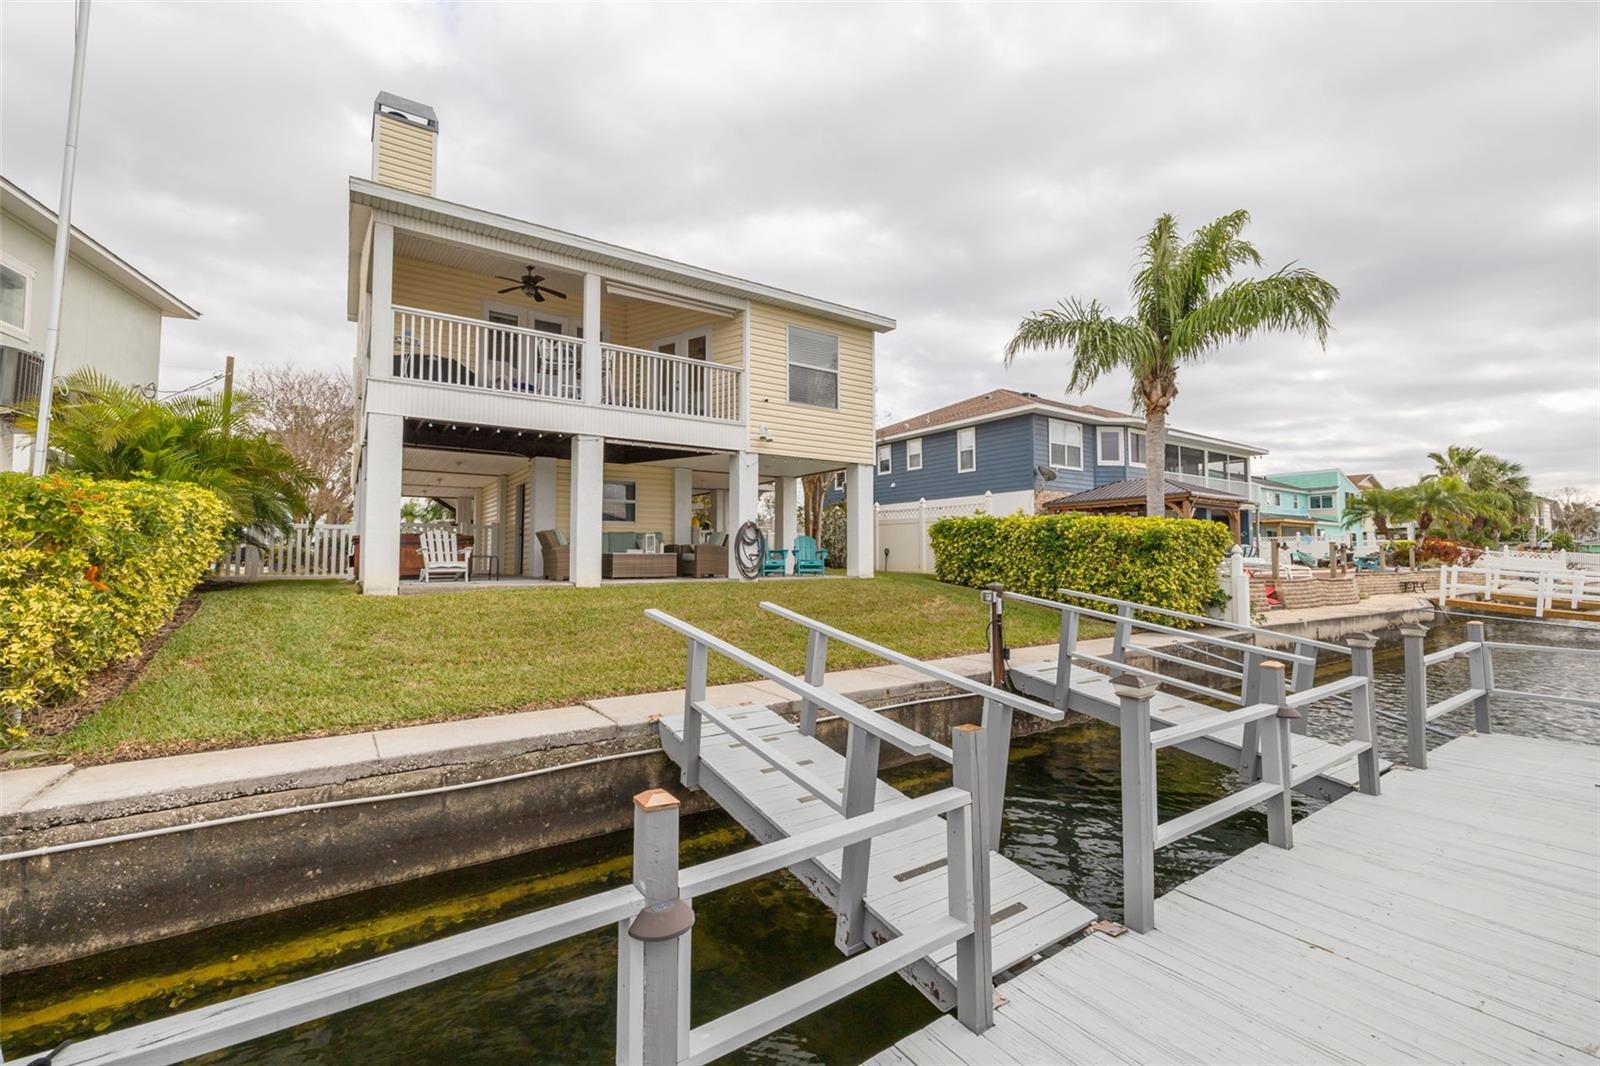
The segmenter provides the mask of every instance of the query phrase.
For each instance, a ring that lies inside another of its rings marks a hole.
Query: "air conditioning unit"
[[[0,412],[8,413],[21,404],[40,399],[43,376],[43,354],[9,346],[0,346]]]

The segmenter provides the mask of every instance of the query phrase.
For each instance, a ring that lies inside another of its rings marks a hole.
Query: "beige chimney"
[[[375,99],[372,132],[372,180],[403,190],[431,196],[436,194],[436,173],[438,120],[432,107],[381,91]]]

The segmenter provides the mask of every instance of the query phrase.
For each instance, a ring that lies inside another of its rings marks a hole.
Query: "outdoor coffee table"
[[[602,577],[610,579],[661,578],[677,576],[678,554],[662,552],[623,552],[602,554]]]

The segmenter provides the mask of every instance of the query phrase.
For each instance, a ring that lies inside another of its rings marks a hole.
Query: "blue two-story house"
[[[1076,510],[1143,514],[1147,460],[1143,418],[1095,406],[1071,404],[1009,389],[996,389],[878,429],[874,499],[884,507],[923,500],[948,504],[986,501],[992,513]],[[1165,458],[1169,512],[1227,522],[1239,538],[1248,539],[1257,496],[1251,488],[1251,463],[1267,453],[1263,448],[1170,428]]]

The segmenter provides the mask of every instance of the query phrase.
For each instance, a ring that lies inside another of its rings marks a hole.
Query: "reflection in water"
[[[76,1037],[198,1006],[544,907],[625,882],[630,868],[628,835],[622,835],[470,868],[91,959],[7,977],[0,1036],[7,1059]],[[609,931],[575,939],[205,1058],[211,1063],[602,1063],[614,1060],[616,935]],[[1009,776],[1005,853],[1104,916],[1120,917],[1119,741],[1116,730],[1098,723],[1019,741]],[[788,874],[779,874],[698,900],[693,940],[693,1019],[699,1024],[836,963],[832,917]],[[817,1016],[773,1035],[730,1058],[737,1061],[793,1064],[858,1062],[934,1018],[935,1011],[909,985],[892,976]],[[1265,839],[1265,817],[1252,810],[1158,852],[1156,874],[1159,893]],[[1160,814],[1164,820],[1211,802],[1236,786],[1227,768],[1169,749],[1158,758]],[[1595,742],[1594,711],[1504,699],[1494,707],[1497,730]],[[1577,695],[1595,691],[1593,667],[1551,657],[1501,654],[1495,665],[1498,684]],[[749,839],[729,819],[713,813],[685,821],[683,862],[686,866],[749,846]],[[1490,639],[1596,646],[1596,632],[1492,622]],[[1404,698],[1399,647],[1385,644],[1378,656],[1380,706],[1398,710]],[[941,768],[912,767],[887,775],[909,793],[946,784]],[[1310,714],[1310,730],[1338,740],[1348,736],[1348,718],[1326,706]],[[1465,686],[1465,663],[1448,663],[1429,673],[1438,698]],[[1379,736],[1387,758],[1403,757],[1403,729],[1382,721]],[[1463,626],[1436,627],[1430,649],[1462,640]],[[1454,730],[1470,728],[1470,711],[1440,723]],[[1297,817],[1316,805],[1297,796]]]

